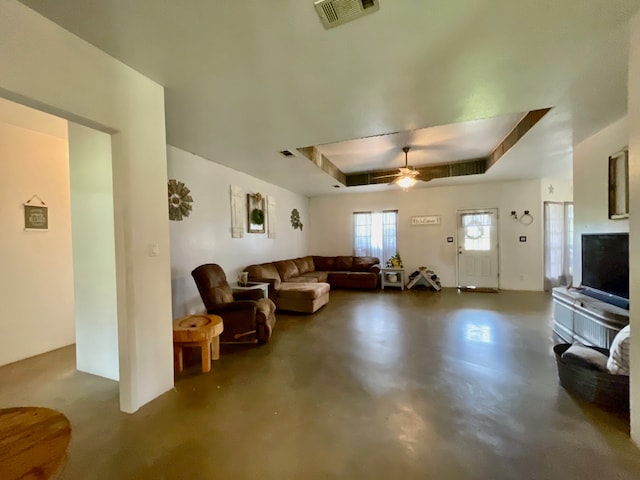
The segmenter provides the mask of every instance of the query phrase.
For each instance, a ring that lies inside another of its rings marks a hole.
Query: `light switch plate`
[[[156,243],[152,244],[149,244],[148,247],[148,255],[151,257],[155,257],[159,255],[159,245]]]

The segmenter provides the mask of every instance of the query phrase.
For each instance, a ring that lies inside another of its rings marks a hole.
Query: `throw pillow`
[[[629,375],[629,365],[630,329],[630,325],[628,325],[620,330],[614,339],[611,346],[609,358],[607,364],[608,371],[612,374]]]
[[[562,354],[562,358],[567,361],[589,369],[607,372],[607,364],[608,356],[598,351],[577,343],[571,346]]]

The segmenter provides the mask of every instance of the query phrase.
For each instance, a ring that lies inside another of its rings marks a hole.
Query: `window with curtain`
[[[570,285],[572,280],[573,236],[573,204],[569,202],[564,203],[544,202],[544,222],[545,226],[544,237],[545,272],[545,290],[562,285]]]
[[[392,211],[374,212],[355,212],[353,215],[353,226],[354,256],[371,256],[378,257],[383,265],[390,257],[395,255],[397,251],[397,210]]]

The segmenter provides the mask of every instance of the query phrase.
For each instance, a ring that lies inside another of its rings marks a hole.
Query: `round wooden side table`
[[[66,453],[71,437],[71,427],[67,418],[61,413],[51,409],[39,407],[17,407],[0,409],[0,477],[4,480],[31,479],[43,479],[56,478],[66,459]]]
[[[174,367],[177,373],[181,373],[184,367],[183,356],[183,347],[201,347],[202,369],[203,373],[211,371],[211,359],[215,360],[219,359],[219,336],[223,331],[223,321],[221,317],[216,315],[200,314],[196,315],[189,315],[173,321]]]

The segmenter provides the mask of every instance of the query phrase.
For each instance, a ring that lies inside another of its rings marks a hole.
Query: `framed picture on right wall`
[[[625,148],[615,153],[609,157],[609,174],[608,178],[609,198],[609,219],[623,219],[629,217],[629,189],[628,160],[628,148]]]

